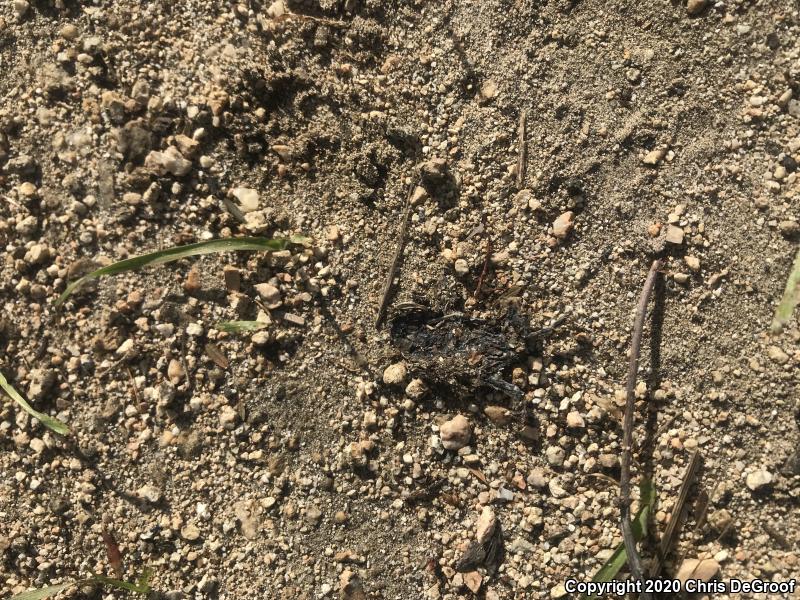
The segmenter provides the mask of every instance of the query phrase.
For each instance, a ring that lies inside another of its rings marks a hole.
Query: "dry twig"
[[[389,269],[383,291],[375,324],[376,328],[380,327],[386,317],[386,313],[390,299],[394,278],[400,263],[407,235],[409,218],[411,211],[411,199],[416,185],[412,185],[408,194],[402,219],[400,231],[398,237],[396,251]]]
[[[641,342],[645,317],[648,303],[657,276],[662,264],[661,260],[655,260],[652,264],[640,296],[636,311],[632,335],[626,390],[626,402],[623,426],[623,441],[621,461],[620,488],[619,502],[620,506],[622,535],[632,577],[637,581],[643,581],[643,572],[641,562],[631,524],[630,471],[636,382],[639,364]],[[652,597],[649,593],[642,593],[641,598],[646,600]]]
[[[519,125],[517,177],[517,189],[519,190],[523,189],[525,181],[525,175],[527,151],[526,134],[526,125],[527,111],[523,109],[520,114]]]

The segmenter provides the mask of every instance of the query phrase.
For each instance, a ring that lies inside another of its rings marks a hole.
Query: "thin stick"
[[[134,398],[137,403],[140,403],[140,399],[136,382],[132,371],[130,366],[126,365],[126,370],[131,382]]]
[[[477,283],[476,288],[473,294],[473,297],[477,298],[480,293],[486,277],[488,273],[488,269],[491,255],[493,250],[491,239],[487,239],[487,244],[485,258],[481,273],[478,279]]]
[[[652,264],[640,296],[636,311],[632,335],[626,390],[626,403],[623,426],[623,442],[621,463],[619,504],[620,504],[622,536],[632,577],[636,581],[643,581],[643,571],[631,525],[631,495],[630,472],[635,396],[635,391],[639,362],[643,325],[649,300],[657,275],[662,264],[660,260],[655,260]],[[644,600],[653,597],[648,593],[643,593],[640,597]]]
[[[409,218],[411,211],[411,199],[416,186],[412,185],[407,197],[400,230],[398,237],[396,250],[390,267],[384,287],[375,324],[376,328],[380,328],[386,316],[386,313],[390,299],[394,278],[400,263],[407,235]]]
[[[519,126],[517,177],[517,189],[520,190],[524,189],[525,177],[527,148],[526,137],[526,125],[527,111],[522,109],[519,119]]]
[[[700,466],[702,459],[700,452],[696,450],[691,457],[690,462],[684,475],[677,502],[673,508],[669,522],[661,541],[658,553],[650,571],[650,578],[655,578],[659,576],[665,559],[680,535],[686,502]]]

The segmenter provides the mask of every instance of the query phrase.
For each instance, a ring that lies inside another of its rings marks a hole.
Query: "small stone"
[[[709,516],[708,521],[712,528],[719,533],[725,532],[733,523],[733,518],[730,512],[725,509],[720,509],[712,512]]]
[[[499,426],[504,426],[508,425],[513,421],[514,417],[513,413],[505,407],[493,405],[490,405],[484,408],[484,413],[491,422]]]
[[[748,474],[746,478],[746,486],[752,491],[758,491],[769,486],[773,480],[773,474],[766,470],[760,469]]]
[[[585,422],[583,418],[578,411],[572,411],[568,413],[566,420],[568,428],[585,428]]]
[[[201,279],[199,270],[195,267],[192,267],[187,275],[186,279],[183,287],[187,294],[192,295],[198,293],[201,289]]]
[[[471,571],[463,574],[463,579],[464,583],[470,591],[474,594],[478,594],[482,583],[482,576],[479,572],[475,571]]]
[[[454,265],[454,269],[457,275],[461,277],[466,276],[469,272],[469,265],[466,260],[460,258],[455,261]]]
[[[497,518],[492,508],[485,506],[482,511],[476,523],[476,541],[481,544],[484,543],[491,538],[495,531],[497,524]]]
[[[497,491],[494,498],[494,503],[505,503],[512,502],[514,498],[514,493],[510,490],[504,487],[500,487]]]
[[[677,272],[673,274],[673,278],[678,284],[682,285],[686,285],[690,280],[690,276],[685,273]]]
[[[706,7],[708,3],[708,0],[688,0],[687,5],[687,14],[690,16],[695,16],[700,14]]]
[[[644,155],[642,159],[642,163],[647,166],[656,166],[660,164],[665,156],[667,151],[666,148],[660,148],[651,151]]]
[[[349,518],[346,512],[342,511],[337,511],[334,515],[334,521],[338,524],[345,524],[348,520]]]
[[[239,292],[241,285],[241,275],[239,269],[233,266],[227,266],[222,270],[226,288],[230,292]]]
[[[565,453],[564,449],[559,446],[551,446],[547,448],[545,455],[547,462],[552,466],[562,466],[565,459]]]
[[[276,19],[285,15],[287,10],[284,0],[275,0],[267,9],[267,13],[270,18]]]
[[[569,494],[564,488],[559,481],[557,477],[553,477],[548,483],[548,488],[551,494],[555,498],[563,498],[569,495]]]
[[[203,335],[204,331],[203,326],[199,323],[193,322],[186,326],[186,332],[188,336],[195,337],[199,337]]]
[[[791,220],[785,220],[778,223],[778,228],[782,235],[788,237],[792,237],[797,236],[800,231],[800,225],[797,221]]]
[[[40,244],[34,244],[27,252],[24,258],[25,262],[31,265],[39,265],[47,261],[50,256],[50,249],[46,245]]]
[[[78,38],[79,33],[78,28],[73,24],[66,24],[60,29],[59,34],[61,37],[68,41],[73,41]]]
[[[694,559],[685,559],[682,563],[675,577],[681,581],[685,582],[690,579],[698,579],[702,581],[707,582],[717,576],[720,570],[720,565],[714,559]]]
[[[410,398],[414,400],[418,400],[425,396],[428,390],[426,385],[420,378],[415,378],[406,386],[405,390],[405,394]]]
[[[29,10],[31,6],[27,0],[14,0],[13,6],[16,16],[18,20],[22,20]]]
[[[696,257],[688,255],[684,257],[684,261],[688,267],[692,272],[699,272],[700,268],[700,260]]]
[[[599,455],[598,460],[601,466],[607,469],[611,469],[617,467],[619,463],[619,458],[616,454],[608,453],[604,453]]]
[[[339,578],[340,586],[340,600],[366,600],[367,596],[362,583],[358,575],[348,570],[344,570]]]
[[[283,316],[284,321],[297,326],[301,326],[301,327],[305,325],[305,318],[299,315],[291,313],[285,313]]]
[[[238,187],[231,190],[230,194],[239,201],[241,211],[244,213],[252,212],[258,210],[260,205],[259,195],[257,190],[250,188]]]
[[[29,182],[24,182],[18,186],[18,190],[19,194],[26,198],[32,198],[36,197],[38,193],[38,189],[33,183]]]
[[[418,206],[428,198],[428,192],[424,187],[420,186],[416,186],[411,195],[410,202],[412,206]]]
[[[526,483],[532,487],[538,489],[542,489],[548,485],[548,480],[544,471],[540,468],[534,468],[528,475],[526,479]]]
[[[560,583],[553,587],[550,591],[550,597],[554,599],[559,599],[567,597],[568,594],[566,590],[565,584]]]
[[[137,496],[142,499],[153,504],[157,503],[161,500],[162,496],[161,490],[149,484],[145,484],[137,490]]]
[[[490,101],[496,97],[498,93],[498,87],[496,83],[492,79],[488,79],[481,85],[480,90],[480,99],[482,103],[486,103]]]
[[[190,172],[192,165],[191,161],[185,159],[175,147],[169,147],[164,152],[152,151],[145,157],[145,167],[154,169],[161,175],[168,173],[178,177],[187,175]]]
[[[435,186],[443,183],[447,180],[448,172],[447,161],[440,158],[434,158],[420,164],[419,169],[422,184]]]
[[[649,236],[653,238],[658,237],[661,231],[662,225],[659,223],[652,223],[648,225],[647,231]]]
[[[183,134],[175,135],[174,141],[180,154],[187,159],[193,159],[199,150],[200,142]]]
[[[234,428],[236,423],[238,419],[238,414],[236,410],[229,405],[224,405],[220,412],[219,418],[220,424],[224,429],[231,430]]]
[[[270,309],[278,308],[282,303],[280,290],[276,287],[268,283],[262,283],[254,286],[255,289],[266,305]]]
[[[317,526],[320,522],[322,518],[322,512],[317,506],[311,505],[306,509],[305,514],[305,518],[308,523],[313,526]]]
[[[665,238],[666,242],[677,245],[682,245],[684,238],[684,232],[682,228],[674,225],[669,225],[666,234]]]
[[[471,438],[471,430],[469,421],[463,415],[457,415],[452,419],[443,423],[440,427],[440,435],[443,447],[448,450],[457,450],[467,445]]]
[[[114,352],[119,356],[123,356],[133,354],[134,348],[135,343],[133,339],[129,338],[120,344]]]
[[[167,373],[168,378],[173,385],[177,385],[184,377],[185,374],[182,365],[180,361],[175,359],[171,359],[168,365]]]
[[[336,225],[330,225],[326,230],[326,238],[328,241],[335,242],[340,239],[340,228]]]
[[[197,541],[200,537],[200,531],[196,525],[190,523],[181,528],[180,533],[182,538],[187,541]]]
[[[398,362],[387,367],[383,373],[383,382],[387,385],[402,385],[407,377],[407,368],[404,362]]]
[[[568,211],[561,214],[553,223],[553,235],[559,239],[565,239],[573,228],[573,223],[574,215],[573,211]]]
[[[774,362],[778,364],[784,364],[788,362],[790,357],[785,351],[779,347],[774,345],[770,345],[767,350],[768,357]]]
[[[373,411],[365,411],[362,421],[362,426],[365,430],[369,431],[373,431],[377,429],[378,425],[377,418],[377,414]]]

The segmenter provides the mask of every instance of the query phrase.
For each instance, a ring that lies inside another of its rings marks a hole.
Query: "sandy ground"
[[[651,561],[695,450],[703,459],[678,543],[666,560],[665,577],[700,557],[709,576],[787,582],[799,574],[798,320],[772,335],[769,325],[797,249],[800,142],[800,8],[795,1],[445,1],[328,0],[276,3],[9,0],[0,6],[0,235],[5,250],[0,281],[0,370],[35,407],[70,424],[68,437],[49,431],[6,398],[0,405],[0,595],[112,571],[101,533],[112,532],[122,552],[126,579],[152,568],[153,598],[484,598],[568,598],[565,579],[589,580],[620,542],[618,490],[622,400],[634,307],[652,260],[665,259],[647,321],[637,406],[634,482],[652,479],[657,496],[642,554]],[[93,282],[57,308],[54,302],[70,281],[100,265],[169,246],[240,235],[310,238],[276,253],[239,252],[192,259]],[[408,232],[385,323],[374,325],[405,214]],[[256,332],[225,334],[220,321],[259,320],[267,325]],[[124,593],[86,586],[62,592],[64,598],[120,596]],[[713,598],[800,598],[789,595],[715,593]],[[525,114],[524,155],[520,162],[520,119]]]

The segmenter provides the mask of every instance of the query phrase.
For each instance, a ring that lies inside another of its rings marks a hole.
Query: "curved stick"
[[[638,372],[643,325],[650,296],[658,273],[662,265],[662,260],[655,260],[651,266],[638,302],[633,328],[626,388],[626,402],[623,426],[623,443],[621,461],[620,488],[619,501],[621,516],[621,529],[628,562],[633,579],[637,581],[643,581],[643,571],[631,525],[630,472],[636,380]],[[650,594],[644,593],[640,596],[644,600],[651,598]]]

